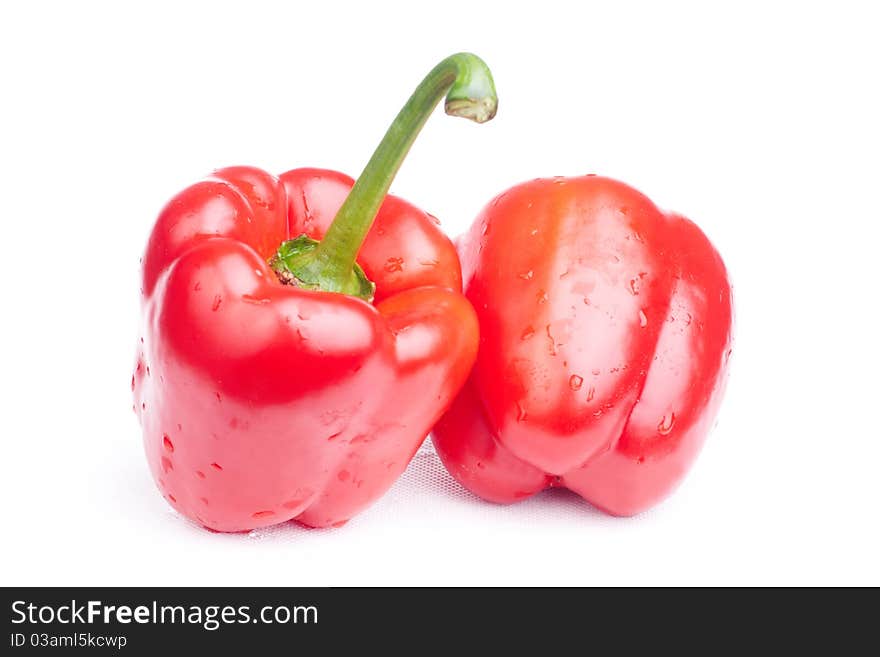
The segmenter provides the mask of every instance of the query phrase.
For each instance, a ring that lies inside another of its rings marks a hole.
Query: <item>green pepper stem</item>
[[[346,293],[364,297],[364,278],[356,264],[357,255],[395,176],[416,138],[441,98],[446,95],[445,110],[448,115],[467,118],[481,124],[493,118],[497,108],[497,98],[490,70],[480,58],[470,53],[458,53],[443,60],[424,78],[395,118],[341,207],[321,242],[309,250],[299,251],[297,258],[283,263],[285,269],[305,287]]]

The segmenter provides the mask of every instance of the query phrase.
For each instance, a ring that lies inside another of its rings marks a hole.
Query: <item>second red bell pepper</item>
[[[474,55],[462,54],[447,58],[432,71],[403,108],[357,182],[332,170],[300,169],[276,177],[253,167],[224,168],[176,195],[161,212],[149,239],[143,265],[143,326],[132,385],[150,470],[162,494],[179,512],[216,531],[240,531],[293,519],[311,526],[339,525],[367,506],[394,482],[467,376],[476,353],[478,329],[473,310],[460,291],[460,267],[454,247],[429,214],[385,193],[416,135],[447,89],[446,113],[483,122],[494,116],[496,99],[490,72]]]
[[[437,450],[452,475],[476,494],[495,502],[514,502],[549,487],[567,487],[610,514],[629,515],[645,510],[671,493],[693,462],[714,420],[723,392],[732,342],[732,299],[726,269],[716,250],[696,225],[681,216],[661,211],[647,197],[622,183],[602,177],[541,179],[515,186],[488,204],[460,243],[465,291],[478,314],[481,333],[479,355],[469,381],[433,433]]]

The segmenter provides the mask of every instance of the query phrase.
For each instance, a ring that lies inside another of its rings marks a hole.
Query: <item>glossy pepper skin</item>
[[[717,251],[695,224],[683,217],[661,211],[644,195],[620,182],[596,176],[536,180],[516,186],[491,201],[459,243],[466,295],[477,310],[481,332],[478,359],[466,385],[434,430],[434,445],[450,473],[468,489],[488,500],[507,504],[555,486],[570,488],[600,510],[619,516],[634,515],[658,503],[677,486],[695,459],[713,423],[722,397],[732,345],[732,298],[727,272]]]
[[[460,264],[453,244],[438,228],[436,219],[387,192],[421,128],[444,95],[446,113],[482,123],[495,116],[498,103],[490,70],[482,60],[469,52],[442,59],[423,79],[401,109],[357,180],[330,170],[297,169],[276,177],[254,167],[227,167],[182,191],[163,208],[149,239],[143,263],[142,304],[143,326],[132,385],[150,470],[163,495],[179,512],[216,531],[240,531],[291,520],[317,527],[342,524],[382,494],[399,475],[466,378],[477,352],[478,327],[473,309],[462,294]]]
[[[159,488],[176,510],[219,532],[244,530],[294,519],[311,526],[335,525],[346,521],[382,494],[396,479],[467,376],[476,353],[478,330],[473,310],[460,291],[460,269],[454,246],[427,214],[399,198],[386,197],[358,260],[376,286],[376,306],[349,295],[307,290],[282,284],[267,263],[280,242],[303,233],[320,240],[350,190],[353,180],[332,170],[298,169],[276,177],[253,167],[224,168],[176,195],[162,211],[150,236],[143,264],[143,333],[132,383],[150,470]]]

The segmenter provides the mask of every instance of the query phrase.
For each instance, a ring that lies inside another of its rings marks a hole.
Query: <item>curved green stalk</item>
[[[478,57],[469,53],[459,53],[444,59],[423,80],[397,115],[343,204],[320,244],[304,235],[284,243],[272,261],[272,266],[283,280],[306,288],[345,293],[371,300],[375,287],[356,263],[357,255],[396,174],[415,140],[434,108],[445,94],[445,110],[447,114],[483,123],[493,118],[497,108],[497,98],[491,73],[485,63]]]

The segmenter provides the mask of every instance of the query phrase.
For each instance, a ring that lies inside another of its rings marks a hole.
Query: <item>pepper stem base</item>
[[[362,268],[356,262],[350,271],[349,275],[341,277],[331,274],[320,261],[320,254],[317,250],[319,242],[303,234],[281,244],[269,264],[282,283],[310,290],[319,290],[342,293],[358,297],[368,302],[372,302],[375,295],[375,284],[366,275]]]

